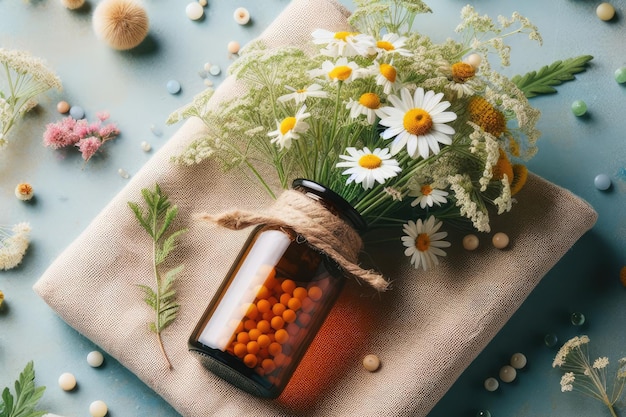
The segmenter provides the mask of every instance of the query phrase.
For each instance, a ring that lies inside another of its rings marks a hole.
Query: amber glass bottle
[[[275,227],[259,226],[251,234],[189,339],[189,349],[198,355],[203,364],[214,373],[238,387],[259,397],[276,398],[283,391],[315,335],[324,321],[342,289],[345,279],[333,261],[307,244],[305,239],[290,229]],[[293,188],[318,201],[334,214],[341,217],[359,232],[366,227],[360,215],[336,193],[312,181],[299,179],[293,182]]]

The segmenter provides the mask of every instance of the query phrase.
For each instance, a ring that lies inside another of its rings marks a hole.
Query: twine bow
[[[350,225],[327,209],[320,203],[298,191],[292,190],[286,190],[280,195],[272,206],[264,213],[259,213],[241,210],[234,210],[215,215],[206,213],[200,214],[199,218],[233,230],[239,230],[250,226],[262,224],[275,227],[288,227],[305,238],[310,246],[334,260],[345,274],[367,283],[380,292],[388,289],[389,284],[382,275],[373,270],[365,270],[357,265],[359,253],[363,245],[361,237]]]

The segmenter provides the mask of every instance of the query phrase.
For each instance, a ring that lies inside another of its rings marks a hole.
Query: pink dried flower
[[[96,116],[102,123],[110,117],[110,115],[107,111],[96,112]]]
[[[68,137],[67,132],[61,125],[53,123],[49,123],[46,127],[43,137],[44,145],[52,148],[56,149],[70,145],[71,143],[68,142]]]
[[[100,128],[99,132],[98,130],[98,135],[102,138],[103,142],[112,139],[118,135],[120,134],[119,130],[115,124],[109,124]]]
[[[92,136],[79,140],[76,146],[77,146],[82,154],[83,160],[88,161],[93,156],[103,143],[97,137]]]

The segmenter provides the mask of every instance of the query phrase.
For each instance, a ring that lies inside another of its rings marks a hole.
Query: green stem
[[[155,331],[158,345],[162,353],[168,367],[168,369],[172,369],[172,365],[166,352],[163,343],[161,336],[160,309],[161,310],[160,278],[158,273],[156,261],[157,247],[158,242],[157,242],[156,235],[153,237],[152,256],[153,272],[156,283],[156,291],[157,295],[155,301],[155,308],[156,312],[155,319]],[[157,213],[155,211],[153,218],[152,230],[156,234],[158,229]]]
[[[618,417],[618,416],[615,411],[613,405],[609,403],[607,403],[607,407],[608,407],[612,417]]]

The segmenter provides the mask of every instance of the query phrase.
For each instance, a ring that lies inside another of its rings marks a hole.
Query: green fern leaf
[[[575,79],[574,75],[581,72],[585,71],[588,63],[593,57],[589,55],[584,55],[567,59],[563,61],[559,60],[536,71],[532,71],[524,75],[516,75],[510,79],[516,86],[522,90],[527,98],[534,97],[541,94],[550,94],[558,91],[553,87],[568,81]]]

